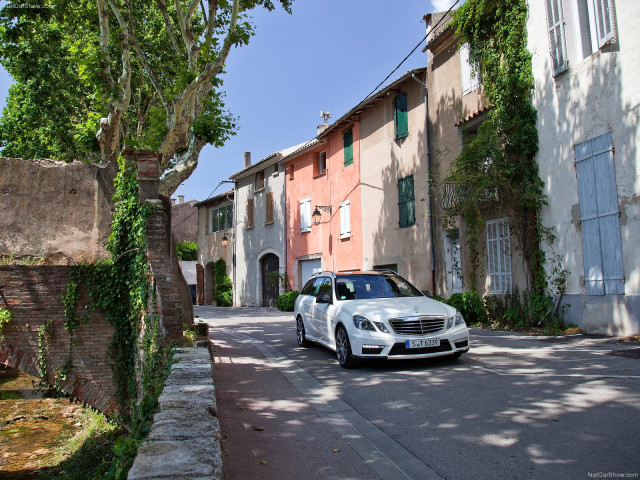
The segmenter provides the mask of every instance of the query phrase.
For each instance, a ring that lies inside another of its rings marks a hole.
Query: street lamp
[[[230,241],[226,234],[226,232],[221,239],[221,243],[225,248],[229,243]]]
[[[313,224],[316,226],[320,224],[321,218],[321,214],[319,210],[321,209],[327,212],[331,215],[332,210],[332,206],[328,206],[316,205],[314,211],[312,215]]]

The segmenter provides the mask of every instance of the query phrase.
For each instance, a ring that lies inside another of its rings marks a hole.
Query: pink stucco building
[[[328,270],[345,272],[361,270],[363,263],[361,205],[360,160],[360,128],[357,117],[345,116],[323,131],[317,137],[283,159],[286,170],[286,186],[285,190],[287,271],[293,289],[300,289],[311,274],[317,271]],[[321,215],[319,223],[315,225],[311,215],[317,210]]]

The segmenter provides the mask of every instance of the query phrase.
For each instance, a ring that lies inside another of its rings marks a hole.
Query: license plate
[[[418,348],[432,347],[436,347],[440,345],[440,339],[419,339],[415,340],[405,340],[405,346],[407,349]]]

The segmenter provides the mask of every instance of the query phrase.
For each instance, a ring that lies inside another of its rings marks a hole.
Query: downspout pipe
[[[431,165],[430,148],[429,125],[428,94],[427,85],[413,74],[411,77],[423,87],[423,94],[425,110],[425,139],[426,159],[427,173],[428,177],[427,186],[427,207],[429,222],[430,254],[430,260],[432,287],[433,289],[432,295],[435,294],[436,287],[436,283],[434,250],[435,246],[434,242],[433,219],[432,211],[431,176]]]

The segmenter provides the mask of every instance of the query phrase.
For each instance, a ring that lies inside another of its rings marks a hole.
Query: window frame
[[[209,208],[209,233],[212,234],[217,232],[231,229],[233,225],[233,204],[226,204],[220,206]],[[217,228],[220,224],[218,217],[220,214],[224,220],[224,228]],[[216,228],[214,231],[214,218],[218,219],[215,221]]]

